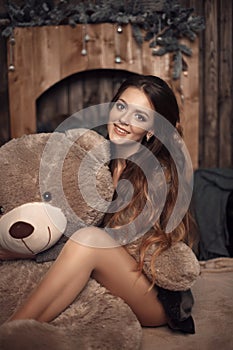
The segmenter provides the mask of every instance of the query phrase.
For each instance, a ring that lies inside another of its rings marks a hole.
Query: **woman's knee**
[[[90,247],[95,248],[113,248],[118,246],[119,244],[110,237],[108,233],[104,230],[97,227],[91,226],[89,227],[82,228],[76,231],[70,238],[70,239],[79,244]]]

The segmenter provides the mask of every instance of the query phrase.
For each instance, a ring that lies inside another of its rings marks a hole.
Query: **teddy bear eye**
[[[4,209],[1,205],[0,207],[0,214],[1,216],[4,212]]]
[[[45,192],[42,197],[43,197],[43,199],[47,202],[51,201],[52,197],[51,193],[49,192]]]

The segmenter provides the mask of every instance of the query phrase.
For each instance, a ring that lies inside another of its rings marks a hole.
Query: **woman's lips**
[[[114,132],[119,135],[122,136],[129,134],[129,132],[118,125],[116,124],[114,124]]]

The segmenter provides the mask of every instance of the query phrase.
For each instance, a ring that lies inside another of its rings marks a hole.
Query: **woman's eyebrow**
[[[120,98],[119,97],[118,101],[121,101],[127,105],[129,104],[124,100],[125,99]]]
[[[143,114],[147,116],[147,117],[151,117],[150,116],[146,111],[140,109],[136,109],[135,112]]]

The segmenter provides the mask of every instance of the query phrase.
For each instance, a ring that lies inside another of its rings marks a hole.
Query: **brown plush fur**
[[[141,341],[141,327],[136,317],[128,306],[119,298],[111,295],[105,288],[101,286],[94,280],[90,279],[85,289],[65,311],[50,324],[42,324],[31,320],[11,322],[0,327],[0,350],[17,350],[22,349],[29,350],[33,349],[40,350],[45,349],[54,350],[61,349],[65,350],[88,349],[138,349]],[[52,263],[48,263],[38,264],[32,261],[16,261],[12,262],[2,262],[0,266],[0,273],[1,277],[0,284],[0,322],[3,323],[30,292],[39,281]]]

